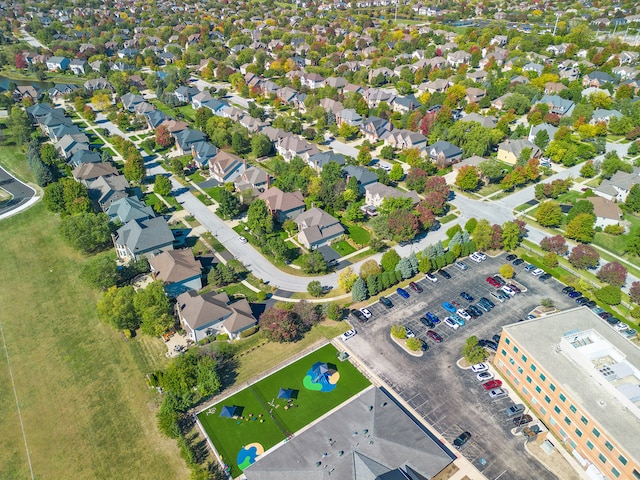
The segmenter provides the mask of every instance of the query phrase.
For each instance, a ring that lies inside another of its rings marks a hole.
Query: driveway
[[[32,199],[35,201],[35,197],[36,191],[31,187],[14,177],[4,169],[0,167],[0,187],[12,195],[11,199],[0,205],[0,219],[8,217],[27,207]]]
[[[439,345],[426,337],[426,327],[418,320],[428,310],[442,319],[446,316],[441,302],[454,300],[463,306],[469,305],[458,294],[464,290],[476,299],[482,296],[492,299],[488,294],[495,289],[485,282],[486,275],[495,274],[505,261],[504,255],[478,264],[465,259],[469,269],[463,272],[452,266],[446,268],[452,278],[448,280],[440,277],[437,283],[420,280],[424,293],[418,294],[409,289],[410,299],[403,299],[396,294],[388,296],[395,306],[388,310],[377,302],[368,307],[374,316],[367,323],[354,325],[358,334],[345,343],[352,354],[389,385],[450,443],[463,431],[469,431],[473,438],[461,453],[489,478],[506,478],[515,480],[546,479],[556,478],[523,450],[524,437],[511,435],[513,424],[503,411],[514,401],[507,398],[491,401],[472,372],[456,366],[464,341],[471,335],[487,339],[500,332],[502,327],[524,317],[545,297],[552,298],[558,307],[563,309],[575,306],[574,302],[560,292],[562,286],[553,279],[543,283],[524,271],[522,265],[515,267],[517,280],[530,290],[501,304],[494,300],[496,307],[455,331],[441,322],[433,329],[445,339]],[[427,341],[430,349],[420,358],[410,356],[390,339],[390,327],[394,324],[408,325],[418,336]]]

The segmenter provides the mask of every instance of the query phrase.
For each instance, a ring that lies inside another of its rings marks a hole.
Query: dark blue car
[[[407,299],[411,296],[410,295],[407,291],[402,288],[397,288],[397,294],[406,299]]]

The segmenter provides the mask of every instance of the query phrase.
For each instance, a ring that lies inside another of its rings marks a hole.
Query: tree
[[[224,219],[230,219],[236,217],[240,212],[240,202],[237,197],[227,190],[225,189],[220,190],[219,204],[218,208],[215,213],[219,213]]]
[[[353,302],[360,302],[366,300],[368,297],[367,285],[362,277],[358,276],[358,277],[354,283],[351,291],[352,297]]]
[[[632,172],[633,168],[630,164],[625,162],[621,160],[615,151],[606,153],[604,160],[601,162],[600,166],[601,176],[606,179],[610,179],[617,171],[622,171],[628,173]]]
[[[141,330],[144,334],[152,336],[160,336],[170,328],[176,322],[171,314],[172,311],[171,304],[165,293],[162,281],[156,280],[143,289],[139,290],[136,294],[134,300],[134,305],[138,319],[142,321]]]
[[[559,203],[553,200],[549,200],[541,203],[536,211],[534,215],[535,219],[543,226],[558,226],[562,221],[562,211]]]
[[[597,277],[602,281],[616,287],[622,287],[626,282],[627,270],[624,266],[617,262],[613,261],[608,263],[601,267],[597,273]]]
[[[96,109],[100,111],[107,109],[111,104],[111,98],[107,93],[103,92],[97,92],[91,97],[91,102]]]
[[[320,282],[316,280],[309,282],[307,289],[308,293],[314,297],[318,297],[322,296],[323,292],[323,290],[322,286]]]
[[[548,145],[548,144],[550,140],[548,133],[545,129],[540,129],[536,134],[534,138],[534,142],[533,143],[542,151],[544,151]]]
[[[595,268],[599,262],[600,256],[597,250],[589,245],[579,244],[572,249],[568,259],[573,266],[580,269],[586,269]]]
[[[552,268],[558,265],[558,261],[556,253],[552,252],[549,252],[543,256],[543,263],[545,267],[550,268]]]
[[[359,152],[357,156],[357,161],[359,165],[365,165],[363,166],[369,165],[372,159],[370,147],[363,145],[362,147],[361,145]]]
[[[366,261],[361,265],[360,270],[360,277],[365,280],[371,275],[376,274],[380,274],[382,271],[379,264],[375,260],[371,259]]]
[[[384,271],[394,271],[399,262],[401,258],[395,249],[390,249],[382,255],[380,262]]]
[[[478,223],[478,221],[476,218],[472,217],[465,223],[464,230],[470,234],[473,234]]]
[[[608,285],[599,289],[594,292],[597,299],[609,305],[617,305],[621,303],[622,296],[620,287],[617,287],[612,285]]]
[[[510,263],[506,263],[501,266],[499,270],[500,275],[501,275],[505,278],[509,279],[513,277],[514,273],[514,271],[513,267]]]
[[[85,105],[82,110],[82,114],[84,118],[93,123],[96,119],[96,112],[89,105]]]
[[[554,235],[556,236],[547,237],[543,238],[540,243],[540,247],[545,251],[554,253],[557,255],[565,255],[568,249],[565,238],[561,235]]]
[[[502,230],[502,239],[503,247],[506,251],[510,251],[515,249],[520,243],[521,239],[521,235],[519,226],[514,222],[508,221],[503,225]]]
[[[490,223],[485,219],[481,219],[477,224],[474,230],[473,235],[473,240],[479,250],[484,250],[488,248],[491,243],[492,238],[493,234],[493,229]]]
[[[264,134],[260,133],[253,136],[251,140],[251,146],[252,154],[257,158],[263,157],[268,155],[272,152],[273,145],[268,136]]]
[[[40,157],[43,163],[48,166],[53,166],[57,164],[60,160],[58,155],[53,144],[49,143],[43,143],[40,148]]]
[[[119,277],[118,271],[118,267],[114,259],[110,258],[109,256],[101,255],[89,259],[82,267],[79,277],[93,287],[105,290],[116,285]]]
[[[567,224],[566,231],[566,236],[582,243],[590,243],[593,239],[595,233],[594,230],[595,216],[592,214],[584,213],[580,213]]]
[[[120,288],[113,286],[103,293],[96,305],[98,316],[104,321],[111,324],[116,328],[120,330],[134,330],[138,328],[139,324],[139,320],[134,305],[135,291],[132,286],[127,286]]]
[[[207,278],[208,284],[217,287],[222,287],[234,283],[238,281],[238,275],[233,267],[226,265],[222,263],[218,263],[210,269],[209,273]]]
[[[22,54],[18,52],[19,53],[16,53],[14,58],[15,64],[16,69],[23,70],[27,68],[28,67],[28,63],[27,62]]]
[[[261,229],[266,233],[271,233],[273,230],[273,219],[265,201],[258,198],[257,200],[253,201],[249,207],[247,214],[247,220],[246,222],[251,231],[255,231]]]
[[[154,183],[154,192],[162,196],[166,196],[170,195],[172,188],[171,180],[166,176],[160,175],[156,175]]]
[[[570,210],[567,214],[566,221],[569,222],[575,218],[578,215],[582,213],[593,214],[594,207],[593,203],[587,200],[578,200]]]
[[[461,352],[466,361],[471,364],[475,364],[484,361],[486,357],[486,353],[484,349],[479,345],[477,336],[471,336],[466,340]]]
[[[403,339],[407,338],[407,335],[406,328],[402,325],[397,324],[392,326],[390,332],[393,337],[399,339]]]
[[[380,156],[381,158],[386,160],[390,160],[393,158],[394,154],[394,150],[393,146],[389,145],[384,145],[386,146],[383,146],[380,152]]]
[[[592,160],[588,160],[588,161],[584,163],[580,170],[580,176],[581,176],[585,178],[591,178],[595,176],[597,172],[596,173],[596,169]]]
[[[338,284],[346,293],[351,292],[352,288],[358,277],[358,275],[353,271],[351,267],[347,267],[339,273]]]
[[[626,207],[633,212],[640,212],[640,184],[636,183],[630,189],[625,202]]]
[[[399,209],[394,214],[389,216],[389,230],[395,241],[406,241],[414,238],[418,233],[420,226],[418,219],[414,213],[407,209]]]
[[[326,307],[326,313],[327,317],[331,320],[337,321],[342,320],[344,312],[343,308],[340,304],[336,303],[329,303]]]
[[[633,282],[629,290],[629,294],[630,298],[631,301],[637,304],[640,304],[640,282],[636,281],[634,282]]]
[[[389,177],[392,181],[397,182],[401,180],[404,176],[404,171],[401,165],[397,163],[392,166],[390,173],[389,171]]]
[[[480,178],[479,172],[475,166],[465,165],[460,168],[456,177],[455,183],[461,190],[466,191],[471,191],[475,190],[478,186]]]
[[[345,122],[343,122],[340,126],[338,130],[338,135],[342,137],[347,141],[355,139],[360,131],[358,126],[352,126]]]
[[[132,155],[128,158],[125,159],[125,163],[123,171],[125,177],[128,181],[136,183],[140,183],[144,177],[145,173],[145,169],[143,160],[138,151],[136,155]]]
[[[302,327],[298,315],[291,311],[272,307],[264,312],[261,316],[259,321],[260,329],[264,334],[266,338],[272,341],[282,343],[295,341],[300,338]]]
[[[324,259],[321,253],[317,250],[313,250],[313,251],[300,257],[300,263],[302,268],[305,273],[323,273],[327,271],[328,267],[327,263]]]
[[[62,235],[71,246],[84,253],[95,253],[107,247],[112,244],[110,228],[107,215],[104,213],[95,214],[91,213],[80,213],[80,214],[67,217],[62,220],[59,227]]]
[[[159,148],[166,148],[172,145],[174,141],[173,137],[168,130],[164,125],[161,125],[156,128],[155,133],[155,141]]]
[[[25,110],[19,106],[14,105],[11,109],[9,118],[7,124],[11,137],[16,145],[22,145],[27,143],[32,130],[32,126]]]

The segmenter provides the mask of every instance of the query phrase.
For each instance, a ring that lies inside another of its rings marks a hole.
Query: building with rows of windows
[[[592,479],[640,479],[640,349],[612,328],[586,307],[580,307],[532,320],[504,326],[494,364],[511,386],[525,401],[555,436],[576,458]]]

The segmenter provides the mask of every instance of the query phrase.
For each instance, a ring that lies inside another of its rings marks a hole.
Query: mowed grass
[[[267,450],[286,438],[287,434],[294,433],[364,389],[371,383],[349,362],[339,362],[336,356],[338,352],[333,345],[329,344],[278,371],[215,405],[215,412],[209,415],[206,411],[199,414],[200,421],[225,463],[231,467],[231,474],[235,477],[241,474],[237,464],[237,456],[243,446],[257,441]],[[303,378],[315,362],[325,362],[336,367],[340,377],[335,390],[328,392],[309,391],[303,385]],[[285,411],[286,400],[277,399],[280,388],[297,390],[298,395],[292,402],[298,406]],[[235,406],[242,407],[242,418],[235,419],[219,416],[223,406]],[[279,406],[272,409],[269,405],[270,401]]]
[[[0,147],[0,166],[2,166],[13,174],[22,181],[34,183],[35,179],[25,160],[25,155],[20,147],[13,145],[4,145]]]
[[[155,413],[161,397],[146,386],[143,374],[165,366],[164,345],[158,339],[138,338],[126,342],[121,335],[97,319],[95,308],[98,293],[84,285],[79,278],[79,271],[86,258],[67,247],[57,232],[59,219],[45,210],[42,202],[20,214],[0,222],[0,270],[5,280],[0,288],[0,320],[6,341],[31,460],[35,477],[51,479],[129,479],[188,478],[188,471],[179,456],[175,442],[164,437],[157,431]],[[0,450],[3,459],[0,463],[0,479],[24,479],[30,476],[22,433],[2,342],[0,337]]]

